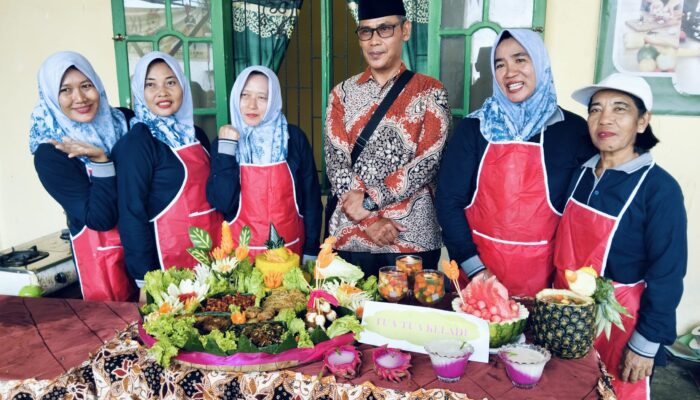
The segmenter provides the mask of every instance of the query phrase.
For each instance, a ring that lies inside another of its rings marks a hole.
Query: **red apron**
[[[603,277],[612,241],[620,220],[636,195],[647,174],[654,164],[653,162],[641,177],[619,214],[614,216],[603,213],[577,201],[571,197],[567,203],[557,234],[554,261],[556,269],[555,287],[568,288],[565,278],[566,269],[574,270],[590,265]],[[634,384],[620,381],[620,367],[625,348],[635,329],[641,298],[646,286],[644,281],[631,284],[614,283],[616,297],[619,303],[627,309],[633,318],[622,317],[624,332],[613,325],[609,340],[602,334],[594,341],[594,346],[599,353],[609,373],[615,377],[613,385],[618,399],[649,399],[649,377]],[[573,194],[584,173],[590,173],[586,168],[579,176]]]
[[[266,250],[265,242],[269,239],[270,224],[272,223],[280,236],[285,239],[285,246],[301,256],[304,242],[304,224],[296,203],[296,194],[292,174],[286,161],[262,165],[240,164],[240,199],[238,212],[234,220],[229,222],[232,227],[232,235],[237,246],[240,232],[245,225],[249,226],[251,230],[250,255],[252,257]]]
[[[154,224],[158,254],[161,268],[166,269],[173,267],[188,268],[193,268],[199,263],[185,250],[193,246],[189,236],[189,227],[194,226],[207,230],[215,244],[220,240],[221,226],[223,216],[208,203],[205,190],[210,171],[210,163],[209,156],[199,142],[184,146],[171,149],[184,166],[185,172],[185,179],[176,196],[166,208],[152,220]]]
[[[127,272],[124,260],[124,252],[118,229],[114,228],[108,231],[95,231],[86,226],[75,236],[71,235],[71,243],[83,299],[93,301],[130,301],[135,296],[136,290],[134,283]],[[86,170],[88,177],[92,177],[92,169],[86,165]]]
[[[131,301],[136,292],[133,282],[127,272],[124,261],[124,252],[117,228],[107,231],[95,231],[86,226],[76,235],[71,237],[73,253],[79,278],[82,295],[84,300],[99,301]]]
[[[553,246],[552,241],[561,215],[550,203],[543,152],[544,129],[540,136],[540,143],[520,142],[507,142],[489,143],[482,158],[477,179],[477,187],[471,204],[464,209],[479,256],[484,264],[505,286],[512,296],[533,296],[542,289],[550,286],[554,269],[552,263]]]

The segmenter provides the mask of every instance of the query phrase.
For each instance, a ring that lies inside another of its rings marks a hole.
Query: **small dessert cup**
[[[413,295],[417,301],[426,306],[432,306],[440,302],[445,295],[445,282],[443,273],[439,271],[430,269],[426,269],[416,273],[413,289]]]
[[[511,344],[501,347],[497,353],[505,365],[506,371],[514,386],[521,388],[533,388],[539,382],[546,364],[550,359],[551,355],[549,351],[539,346],[528,344]]]
[[[396,258],[396,265],[399,270],[405,272],[409,275],[413,275],[423,269],[423,264],[421,256],[409,255],[404,255]]]
[[[414,284],[414,280],[415,274],[423,270],[423,264],[422,257],[414,255],[404,255],[396,257],[396,265],[397,269],[406,273],[408,277],[408,294],[409,298],[412,297],[412,291]]]
[[[398,302],[404,298],[408,291],[408,282],[406,273],[397,269],[395,266],[387,266],[379,268],[378,281],[378,290],[381,296],[388,302]]]
[[[455,382],[459,381],[466,367],[469,358],[474,351],[473,346],[467,342],[451,339],[443,339],[429,342],[424,347],[430,357],[432,366],[439,380],[445,382]]]

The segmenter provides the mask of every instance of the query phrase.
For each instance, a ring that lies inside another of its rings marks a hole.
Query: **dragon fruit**
[[[411,358],[410,354],[401,352],[397,349],[391,349],[385,345],[375,349],[372,354],[372,358],[374,363],[374,368],[375,372],[379,377],[381,379],[395,382],[399,382],[403,379],[412,376],[408,370],[411,366],[410,362]]]
[[[346,345],[330,350],[325,353],[324,362],[323,366],[333,374],[340,377],[351,379],[357,376],[357,373],[361,364],[361,354],[354,346]]]
[[[458,312],[468,313],[485,320],[489,323],[490,338],[489,345],[492,349],[511,342],[521,335],[525,327],[525,323],[529,314],[528,310],[521,304],[510,299],[506,288],[493,276],[486,279],[477,278],[471,281],[461,293],[464,303],[460,297],[453,301],[453,309]]]

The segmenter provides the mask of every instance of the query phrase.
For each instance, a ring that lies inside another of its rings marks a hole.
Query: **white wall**
[[[41,63],[48,55],[61,50],[73,50],[81,53],[89,59],[105,85],[111,104],[117,104],[117,88],[110,1],[106,0],[24,0],[1,2],[0,23],[0,52],[2,59],[0,63],[0,73],[3,83],[3,93],[0,110],[3,143],[0,147],[0,249],[21,243],[65,227],[65,218],[62,210],[44,190],[37,177],[28,148],[28,135],[30,114],[37,99],[37,87],[36,74]]]
[[[0,249],[55,231],[65,226],[61,209],[45,192],[38,181],[27,146],[29,116],[36,100],[36,72],[42,60],[52,52],[69,49],[80,52],[88,58],[102,78],[112,104],[117,104],[117,87],[112,32],[110,0],[23,0],[3,2],[0,17],[0,53],[3,61],[0,65],[0,74],[3,78],[3,92],[0,119],[3,123],[3,144],[0,148]],[[655,132],[662,142],[654,151],[654,156],[680,183],[684,191],[689,221],[689,263],[685,284],[686,288],[678,315],[680,333],[700,323],[700,316],[695,305],[700,303],[700,292],[694,289],[700,282],[700,187],[700,158],[696,155],[700,146],[700,117],[655,116],[652,121]],[[566,108],[584,116],[584,108],[571,100],[569,96],[572,91],[593,81],[601,0],[548,0],[545,42],[550,52],[560,103]]]

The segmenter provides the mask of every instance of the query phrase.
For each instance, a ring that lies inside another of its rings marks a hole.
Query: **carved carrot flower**
[[[234,248],[234,243],[232,237],[231,230],[229,225],[226,221],[222,222],[221,242],[220,246],[222,250],[227,254],[225,255],[230,255]]]
[[[211,255],[216,261],[220,261],[224,259],[229,253],[228,253],[223,249],[219,247],[216,247],[211,251]]]
[[[248,246],[244,245],[240,245],[239,247],[235,249],[235,255],[236,259],[240,262],[242,261],[248,256],[249,250]]]
[[[444,273],[452,282],[463,303],[464,303],[464,299],[462,295],[458,280],[459,276],[459,268],[455,260],[449,262],[445,260],[441,260],[441,265]]]
[[[332,263],[334,258],[336,254],[333,250],[333,246],[337,240],[334,236],[330,236],[324,240],[323,244],[320,245],[321,250],[318,255],[316,262],[314,273],[315,278],[317,283],[317,290],[319,282],[323,276],[320,272],[321,269],[325,269]]]

